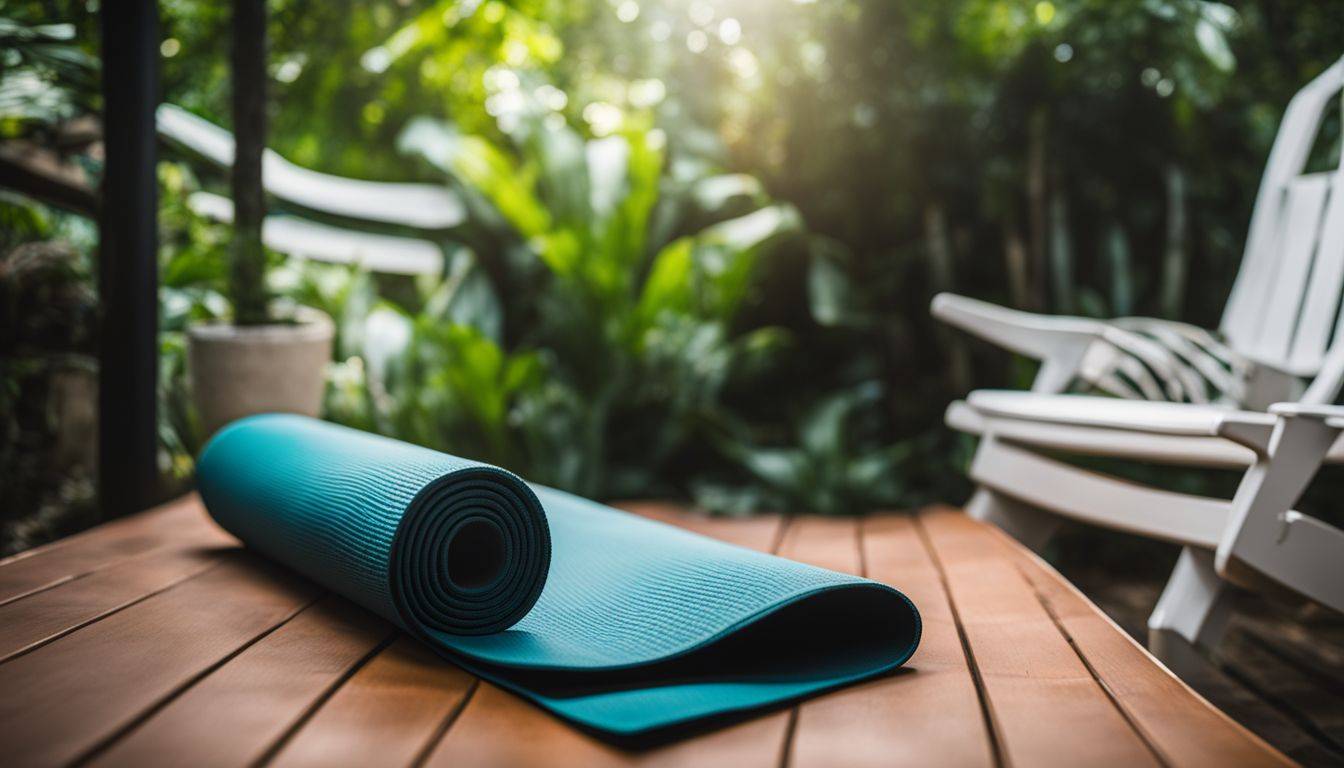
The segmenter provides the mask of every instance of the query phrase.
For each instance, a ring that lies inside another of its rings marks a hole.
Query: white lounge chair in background
[[[1244,258],[1217,335],[1179,322],[1134,318],[1109,321],[1028,314],[949,294],[935,296],[931,311],[942,320],[1042,363],[1031,391],[978,391],[948,407],[947,424],[982,438],[969,473],[979,488],[967,507],[970,515],[995,522],[1032,547],[1041,548],[1063,519],[1072,519],[1177,543],[1184,548],[1149,622],[1150,644],[1160,652],[1175,637],[1197,646],[1215,647],[1226,625],[1229,585],[1285,588],[1337,610],[1344,610],[1344,531],[1291,509],[1323,464],[1344,462],[1344,407],[1333,406],[1344,378],[1344,167],[1322,173],[1305,173],[1306,162],[1326,109],[1340,105],[1343,59],[1307,85],[1290,102],[1271,153],[1254,208]],[[1042,454],[1046,451],[1127,459],[1149,463],[1246,470],[1231,501],[1151,488],[1089,471]],[[1118,397],[1062,394],[1075,382],[1084,382]]]
[[[262,237],[265,247],[283,254],[325,262],[354,265],[373,272],[409,275],[442,275],[444,270],[444,251],[437,243],[422,239],[365,232],[337,227],[288,214],[269,214],[263,220]],[[229,198],[198,190],[188,197],[188,206],[196,214],[221,223],[230,224],[233,219],[233,203]]]
[[[446,186],[432,184],[379,182],[353,179],[316,172],[293,164],[268,148],[263,157],[263,180],[267,194],[298,207],[329,216],[432,233],[451,229],[465,222],[467,212],[461,199]],[[267,215],[262,229],[266,246],[282,253],[333,262],[357,264],[371,271],[396,274],[442,274],[443,248],[429,239],[365,232],[313,221],[294,215]],[[157,108],[157,131],[162,138],[223,170],[233,164],[234,138],[228,131],[171,103]],[[187,202],[196,213],[221,222],[232,222],[233,209],[230,199],[198,191]]]

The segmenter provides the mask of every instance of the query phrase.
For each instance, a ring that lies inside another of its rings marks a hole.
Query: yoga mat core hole
[[[447,561],[448,577],[453,584],[462,589],[479,589],[490,585],[499,577],[503,569],[505,557],[503,536],[497,526],[481,520],[473,520],[462,525],[452,536],[448,544]]]

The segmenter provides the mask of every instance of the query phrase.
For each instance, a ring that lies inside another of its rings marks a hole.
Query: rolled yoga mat
[[[725,544],[554,490],[529,484],[499,468],[299,416],[265,415],[240,420],[220,431],[204,449],[197,466],[200,494],[214,519],[250,547],[401,626],[454,662],[605,738],[634,745],[666,740],[689,730],[781,704],[893,670],[912,656],[920,636],[920,616],[910,600],[889,586]]]

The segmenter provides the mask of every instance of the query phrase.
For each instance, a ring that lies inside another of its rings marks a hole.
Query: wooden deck
[[[608,746],[440,659],[381,620],[246,552],[209,522],[194,496],[0,562],[0,762],[6,765],[251,765],[616,766],[1039,765],[1284,765],[1290,761],[1213,708],[1160,666],[1054,571],[1003,535],[948,508],[854,519],[767,516],[733,521],[700,517],[668,505],[639,502],[626,508],[728,541],[894,584],[920,607],[925,623],[923,643],[905,671],[657,750],[633,754]]]

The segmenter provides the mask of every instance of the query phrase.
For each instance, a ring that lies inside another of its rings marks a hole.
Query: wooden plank
[[[780,556],[839,572],[858,575],[863,571],[859,541],[858,519],[814,516],[801,516],[793,519],[783,535],[778,552]]]
[[[731,518],[711,516],[702,512],[691,510],[677,503],[654,501],[622,501],[614,504],[619,508],[652,520],[669,524],[715,539],[746,548],[761,551],[774,551],[783,528],[783,518],[776,514],[764,514],[746,518]]]
[[[93,759],[90,764],[101,766],[140,766],[158,762],[211,766],[252,765],[260,760],[330,692],[394,633],[393,627],[344,599],[330,594],[254,643],[169,702]]]
[[[859,547],[859,528],[856,520],[848,518],[830,518],[815,516],[804,516],[793,519],[782,535],[777,555],[842,573],[861,574],[863,570],[862,554]],[[794,764],[794,753],[798,746],[803,713],[807,704],[793,706],[789,711],[790,727],[786,730],[783,766]],[[826,756],[825,762],[834,762],[834,756]],[[809,737],[805,741],[815,744],[815,739]]]
[[[1060,575],[1033,554],[1009,540],[1001,531],[993,530],[994,535],[1003,540],[1004,547],[1018,562],[1021,570],[1086,663],[1127,716],[1169,765],[1220,765],[1273,766],[1292,765],[1290,761],[1208,703],[1164,667]]]
[[[790,712],[782,711],[650,751],[635,753],[622,751],[576,729],[531,704],[488,683],[482,682],[455,721],[426,757],[425,765],[457,768],[543,764],[565,766],[700,766],[708,764],[732,765],[736,768],[777,766],[790,726]],[[658,504],[630,503],[626,508],[651,518],[708,533],[712,532],[759,549],[770,550],[779,542],[782,518],[770,515],[741,528],[707,517],[677,511],[676,507]]]
[[[646,752],[633,753],[610,746],[514,696],[436,658],[431,651],[338,597],[315,601],[319,589],[243,552],[202,550],[190,536],[228,539],[205,521],[194,497],[177,508],[195,511],[176,522],[186,541],[130,518],[110,527],[114,537],[161,536],[159,545],[130,556],[76,541],[82,549],[53,570],[94,567],[79,577],[0,607],[0,748],[6,766],[87,762],[113,766],[155,763],[324,765],[562,765],[595,766],[951,764],[1291,764],[1206,703],[1157,664],[1054,571],[1000,533],[950,510],[930,510],[917,519],[893,514],[866,519],[765,517],[740,522],[682,513],[672,505],[631,504],[636,513],[819,565],[893,583],[920,605],[925,638],[907,670],[781,711]],[[56,555],[66,544],[10,561],[3,569]],[[26,647],[39,645],[5,660],[5,648]]]
[[[0,662],[52,640],[174,585],[217,564],[220,549],[185,545],[182,549],[167,548],[125,561],[89,575],[11,602],[0,607]]]
[[[491,684],[482,682],[459,718],[428,757],[426,767],[472,768],[478,766],[516,766],[529,765],[572,766],[579,768],[728,765],[738,768],[770,768],[777,765],[789,720],[785,711],[645,752],[627,752],[600,741]]]
[[[269,765],[281,768],[337,768],[341,766],[407,766],[415,764],[464,704],[476,684],[474,676],[446,662],[421,643],[404,634],[374,656],[328,699],[300,729],[286,742]]]
[[[996,762],[989,732],[952,609],[938,573],[909,515],[883,514],[866,519],[861,529],[866,576],[900,588],[919,608],[923,623],[921,646],[902,672],[808,702],[801,707],[791,753],[793,766],[833,765],[842,754],[846,766],[990,766]]]
[[[449,766],[456,768],[472,768],[476,766],[544,765],[600,768],[634,764],[634,758],[571,727],[558,719],[489,683],[481,682],[456,721],[428,755],[424,767]]]
[[[1181,680],[1214,707],[1294,760],[1307,765],[1338,763],[1338,750],[1326,746],[1292,710],[1283,708],[1250,679],[1250,675],[1268,675],[1276,687],[1283,682],[1282,673],[1294,674],[1280,666],[1268,669],[1259,668],[1260,661],[1228,656],[1228,651],[1234,651],[1247,621],[1262,618],[1279,625],[1272,633],[1282,644],[1296,637],[1309,642],[1311,648],[1330,649],[1329,637],[1322,627],[1300,627],[1286,615],[1274,616],[1276,605],[1251,592],[1237,592],[1227,635],[1219,647],[1217,664],[1192,649],[1180,654]],[[1137,573],[1117,574],[1114,567],[1117,556],[1138,559],[1155,557],[1170,564],[1159,548],[1136,542],[1137,547],[1108,558],[1108,564],[1090,562],[1087,558],[1062,558],[1057,573],[1086,596],[1088,600],[1141,646],[1148,635],[1147,619],[1164,586],[1158,571],[1149,573],[1150,579]],[[1078,530],[1062,543],[1062,551],[1089,552],[1089,532]],[[1302,677],[1319,680],[1323,666],[1311,666]],[[1337,708],[1344,716],[1344,706]]]
[[[945,580],[952,603],[962,623],[972,663],[980,679],[1003,759],[1008,763],[1020,765],[1158,765],[1155,754],[1093,676],[1048,613],[1000,539],[985,526],[949,509],[937,509],[922,513],[918,520]]]
[[[216,568],[0,666],[0,752],[9,766],[66,764],[87,754],[242,648],[288,619],[318,596],[316,588],[240,552]]]
[[[192,495],[146,512],[117,520],[42,547],[0,561],[0,603],[4,603],[83,576],[110,565],[170,544],[181,543],[184,537],[198,537],[197,541],[225,536],[208,521],[197,497]]]

